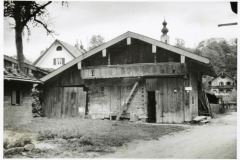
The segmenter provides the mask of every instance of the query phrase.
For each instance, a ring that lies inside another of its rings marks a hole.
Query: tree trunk
[[[20,27],[17,25],[16,24],[15,31],[15,39],[17,54],[18,66],[20,70],[21,71],[25,73],[25,69],[23,50],[22,35],[22,27]]]

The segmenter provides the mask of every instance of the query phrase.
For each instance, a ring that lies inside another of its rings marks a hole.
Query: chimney
[[[164,17],[164,22],[162,23],[163,25],[162,31],[161,29],[162,34],[160,38],[163,43],[167,43],[168,45],[169,41],[169,36],[167,34],[169,30],[166,28],[167,22],[166,23],[165,19]]]

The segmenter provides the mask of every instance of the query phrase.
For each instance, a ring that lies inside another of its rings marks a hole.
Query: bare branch
[[[47,6],[52,3],[52,1],[48,1],[47,3],[37,8],[36,11],[35,11],[26,18],[23,22],[23,25],[24,27],[31,18],[36,17],[37,14],[41,13],[41,10],[45,8]]]
[[[43,26],[47,32],[47,34],[51,34],[55,32],[54,31],[49,29],[48,28],[47,24],[46,24],[41,21],[35,18],[37,17],[35,15],[34,20],[35,21]]]

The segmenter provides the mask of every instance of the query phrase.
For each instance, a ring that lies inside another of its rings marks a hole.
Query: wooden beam
[[[82,65],[81,61],[79,63],[78,61],[77,67],[78,65],[78,69],[82,69]]]
[[[185,56],[181,55],[181,63],[185,63]]]
[[[105,57],[106,57],[106,49],[103,49],[102,52],[102,56]]]
[[[128,37],[127,40],[127,45],[130,45],[131,43],[131,37]]]
[[[156,53],[156,45],[152,45],[152,53]]]
[[[108,66],[111,65],[110,60],[110,53],[108,53]]]

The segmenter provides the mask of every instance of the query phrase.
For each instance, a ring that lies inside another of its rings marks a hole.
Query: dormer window
[[[60,46],[59,45],[56,49],[56,51],[62,51],[62,47]]]

